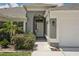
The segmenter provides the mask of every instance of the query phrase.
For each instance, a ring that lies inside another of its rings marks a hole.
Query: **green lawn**
[[[0,56],[31,56],[31,52],[0,52]]]

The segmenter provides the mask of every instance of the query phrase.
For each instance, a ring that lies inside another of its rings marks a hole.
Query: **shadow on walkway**
[[[33,51],[36,51],[38,46],[39,45],[44,44],[42,43],[47,42],[47,39],[45,38],[36,38],[36,43],[35,43]]]
[[[36,38],[36,42],[47,42],[47,39],[45,38]]]

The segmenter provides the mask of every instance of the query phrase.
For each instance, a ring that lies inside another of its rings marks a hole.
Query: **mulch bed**
[[[32,52],[34,50],[24,50],[26,49],[22,50],[24,49],[20,50],[16,50],[14,45],[10,45],[6,48],[2,48],[0,45],[0,52]]]
[[[15,45],[10,45],[6,48],[2,48],[0,45],[0,52],[4,52],[15,51],[14,46]]]

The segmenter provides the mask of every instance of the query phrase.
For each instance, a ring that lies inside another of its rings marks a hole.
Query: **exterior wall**
[[[57,18],[57,39],[59,42],[59,46],[62,47],[79,47],[79,10],[55,10],[57,11],[53,10],[55,11],[50,11],[50,18]],[[51,33],[51,35],[52,35],[52,34]]]
[[[36,15],[40,15],[38,14],[42,15],[45,13],[41,11],[27,11],[27,31],[29,32],[33,32],[33,17]]]

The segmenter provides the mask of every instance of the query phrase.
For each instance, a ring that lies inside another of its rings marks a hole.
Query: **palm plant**
[[[16,34],[16,30],[18,29],[17,25],[14,25],[12,21],[6,21],[3,25],[1,29],[0,28],[0,33],[3,33],[3,36],[8,38],[8,41],[12,41],[10,40],[12,37],[12,36]]]
[[[4,31],[8,32],[12,38],[12,35],[15,35],[17,29],[17,25],[14,25],[12,21],[8,21],[4,23],[3,26]]]

